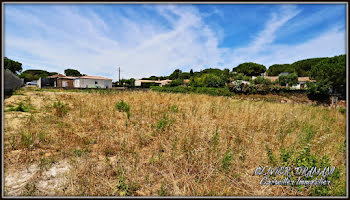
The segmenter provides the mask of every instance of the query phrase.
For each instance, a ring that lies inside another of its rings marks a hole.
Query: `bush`
[[[190,83],[191,86],[198,87],[212,87],[217,88],[224,87],[226,82],[226,80],[224,76],[214,75],[216,74],[212,74],[208,73],[210,74],[203,74],[202,76],[198,77],[191,78]]]
[[[184,80],[182,79],[176,79],[174,80],[173,80],[170,82],[168,86],[173,87],[180,86],[184,84]]]
[[[292,73],[287,75],[282,75],[278,77],[278,81],[281,86],[287,86],[285,85],[291,86],[296,85],[298,82],[298,75],[296,73]]]
[[[65,115],[67,112],[68,111],[66,106],[67,104],[66,105],[64,104],[60,101],[56,102],[54,102],[53,107],[55,108],[56,114],[56,115],[61,117]]]
[[[231,96],[233,95],[227,87],[221,88],[200,87],[186,87],[178,86],[176,87],[151,87],[151,90],[154,91],[162,92],[179,93],[188,93],[207,94],[213,96]]]
[[[127,113],[127,117],[129,120],[130,116],[130,108],[129,104],[125,102],[123,100],[115,104],[116,109],[121,112],[125,112]]]

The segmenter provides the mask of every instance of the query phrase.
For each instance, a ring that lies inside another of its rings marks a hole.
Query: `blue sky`
[[[318,57],[329,57],[346,53],[346,4],[340,4],[215,4],[142,4],[138,5],[106,4],[4,4],[4,53],[6,57],[22,62],[24,69],[40,69],[62,73],[67,68],[74,68],[85,74],[105,76],[117,80],[117,68],[121,67],[121,77],[126,78],[139,78],[154,75],[168,75],[177,68],[188,72],[191,68],[196,71],[209,67],[232,69],[242,62],[254,62],[263,64],[267,67],[273,64],[291,63],[303,59]]]

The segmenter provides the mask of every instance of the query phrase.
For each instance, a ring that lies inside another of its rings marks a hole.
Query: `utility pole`
[[[120,86],[120,67],[118,67],[119,71],[119,79],[118,83]]]

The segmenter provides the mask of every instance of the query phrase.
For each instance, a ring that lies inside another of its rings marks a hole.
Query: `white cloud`
[[[122,77],[127,78],[133,77],[138,78],[154,75],[167,75],[177,68],[191,68],[199,70],[207,66],[214,67],[235,67],[240,63],[249,61],[261,63],[267,66],[276,63],[291,62],[310,57],[329,56],[345,53],[345,32],[338,29],[333,29],[316,38],[302,44],[292,45],[277,45],[273,43],[277,36],[276,32],[287,22],[300,12],[295,6],[282,6],[279,12],[273,13],[271,18],[248,46],[239,48],[218,48],[220,30],[213,30],[204,20],[196,7],[188,5],[179,6],[171,5],[163,5],[146,8],[151,9],[166,20],[168,24],[142,19],[142,15],[134,13],[141,21],[134,20],[119,13],[110,14],[112,21],[107,21],[97,13],[89,10],[83,13],[73,7],[54,7],[55,14],[42,17],[37,16],[29,11],[12,9],[5,13],[6,17],[11,17],[11,21],[20,25],[24,25],[35,33],[39,30],[45,32],[44,36],[40,34],[32,34],[30,38],[15,34],[5,33],[5,55],[15,57],[25,65],[33,67],[62,73],[68,67],[73,67],[84,73],[92,75],[103,75],[117,80],[117,66],[122,68]],[[32,57],[21,57],[20,53],[13,52],[27,52]],[[28,16],[34,19],[27,23]],[[134,11],[128,9],[129,13]]]

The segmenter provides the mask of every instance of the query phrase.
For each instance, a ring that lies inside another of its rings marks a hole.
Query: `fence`
[[[24,79],[21,79],[17,77],[14,73],[7,69],[5,69],[4,72],[4,93],[6,94],[10,94],[15,90],[23,86],[24,84]]]

